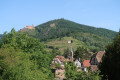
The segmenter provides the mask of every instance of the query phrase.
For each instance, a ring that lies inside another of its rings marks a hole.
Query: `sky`
[[[36,26],[40,24],[44,23],[51,20],[63,18],[69,20],[82,24],[88,25],[100,28],[104,28],[116,31],[119,31],[120,25],[120,0],[0,0],[0,34],[2,34],[6,31],[9,32],[13,27],[17,31],[23,28],[27,25],[31,25],[33,24]]]

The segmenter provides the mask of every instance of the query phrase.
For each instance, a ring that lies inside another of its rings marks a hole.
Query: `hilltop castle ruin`
[[[31,25],[33,26],[28,25],[24,28],[31,29],[35,29],[34,26],[34,24]]]

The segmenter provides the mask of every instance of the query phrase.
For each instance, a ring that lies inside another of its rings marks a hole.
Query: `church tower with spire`
[[[73,50],[71,45],[71,50],[70,57],[70,61],[73,61]]]

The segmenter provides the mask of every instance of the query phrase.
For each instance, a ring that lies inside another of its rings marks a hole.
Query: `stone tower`
[[[73,52],[72,47],[71,45],[71,50],[70,57],[70,61],[73,61]]]
[[[33,29],[34,28],[34,24],[32,24]]]

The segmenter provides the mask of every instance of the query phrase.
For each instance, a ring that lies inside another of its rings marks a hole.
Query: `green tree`
[[[84,59],[89,59],[89,54],[88,50],[82,47],[78,47],[74,54],[74,58],[79,59],[80,57],[82,62]]]
[[[53,58],[51,54],[45,50],[45,48],[44,44],[41,43],[40,40],[30,37],[26,34],[21,33],[17,33],[13,28],[10,33],[6,33],[3,35],[5,35],[0,46],[0,80],[41,80],[53,80],[53,75],[50,69],[50,64]]]
[[[104,79],[115,80],[119,80],[120,66],[120,34],[118,34],[115,38],[112,44],[108,45],[106,51],[106,52],[102,60],[102,64],[101,62],[100,67],[101,72],[104,76]]]
[[[77,68],[74,62],[68,62],[65,66],[65,75],[67,80],[101,80],[102,76],[101,74],[100,76],[100,71],[93,72],[89,71],[89,72],[82,71],[78,72],[77,69]]]
[[[66,58],[69,58],[71,52],[70,52],[69,48],[65,49],[64,50],[64,54],[62,55]]]
[[[9,66],[7,70],[3,73],[3,77],[2,75],[3,80],[40,80],[38,79],[44,80],[48,80],[50,79],[46,76],[48,75],[45,75],[42,71],[37,68],[37,64],[34,63],[29,60],[23,60],[19,62],[18,61],[16,65]]]
[[[76,67],[74,62],[68,62],[65,66],[65,75],[68,80],[75,80],[76,79],[77,67]]]
[[[2,41],[1,46],[2,47],[6,46],[7,44],[7,47],[11,46],[15,48],[16,49],[20,49],[24,51],[25,52],[32,52],[30,53],[37,51],[42,51],[43,53],[47,52],[44,50],[45,46],[38,40],[40,39],[37,39],[30,37],[26,34],[22,33],[16,33],[14,29],[12,29],[10,33],[6,34],[7,33],[4,34],[5,36]]]
[[[74,80],[101,80],[102,76],[101,76],[99,71],[93,72],[84,72],[80,71],[82,72],[78,72],[76,76],[76,79]]]

